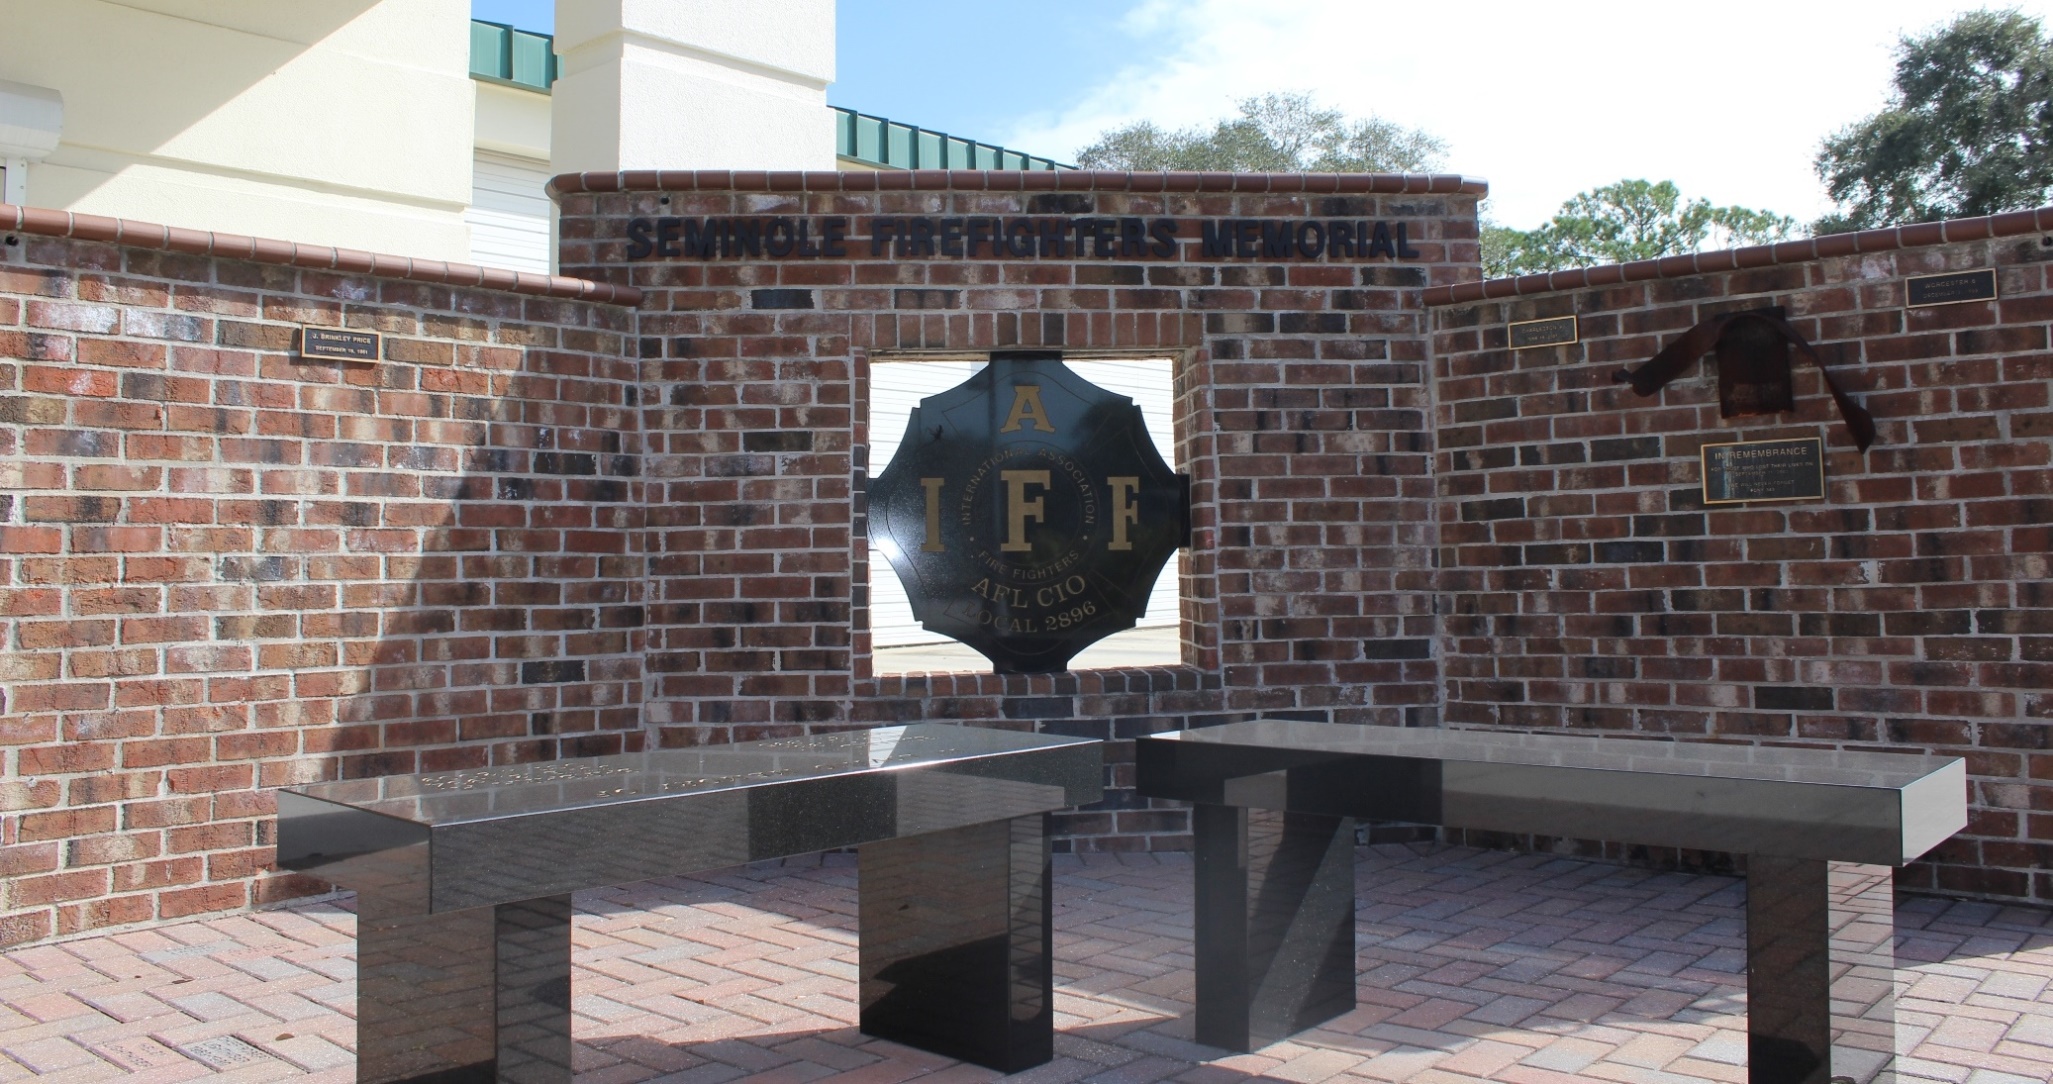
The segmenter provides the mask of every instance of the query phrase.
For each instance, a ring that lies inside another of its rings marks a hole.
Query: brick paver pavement
[[[1190,867],[1184,855],[1065,858],[1057,863],[1057,1058],[1019,1081],[1224,1084],[1255,1077],[1303,1084],[1622,1081],[1679,1084],[1744,1080],[1743,884],[1725,877],[1658,873],[1558,858],[1418,844],[1364,848],[1358,864],[1360,1007],[1343,1018],[1252,1054],[1232,1055],[1191,1042]],[[580,1084],[846,1081],[855,1084],[986,1082],[997,1074],[860,1035],[855,1029],[855,858],[833,855],[579,894],[576,930],[575,1023]],[[0,1083],[352,1081],[353,917],[342,900],[65,942],[0,955]],[[2035,1084],[2053,1078],[2053,935],[2045,911],[1914,899],[1897,907],[1901,1079],[1959,1084]]]

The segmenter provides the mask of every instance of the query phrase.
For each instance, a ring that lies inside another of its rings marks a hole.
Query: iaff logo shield
[[[967,644],[987,656],[999,673],[1059,672],[1087,645],[1136,624],[1161,567],[1190,536],[1190,478],[1173,472],[1157,452],[1134,401],[1092,385],[1063,364],[1059,352],[994,352],[988,366],[957,387],[922,400],[911,413],[904,440],[892,461],[869,487],[869,538],[897,573],[924,628]]]

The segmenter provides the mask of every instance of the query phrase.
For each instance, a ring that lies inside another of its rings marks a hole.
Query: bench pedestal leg
[[[380,916],[374,900],[359,896],[357,988],[357,1084],[396,1084],[426,1081],[454,1084],[492,1084],[494,1051],[493,983],[495,968],[493,911],[484,908],[438,915]]]
[[[1861,1084],[1896,1084],[1896,1068],[1894,869],[1884,865],[1830,863],[1828,872],[1831,909],[1833,1076]]]
[[[358,928],[357,1080],[359,1084],[560,1084],[570,1083],[570,897],[566,895],[434,915],[381,916],[375,901],[361,900]]]
[[[572,1079],[571,996],[571,897],[567,894],[496,906],[496,969],[497,1075],[498,1084],[570,1084]]]
[[[860,1031],[1009,1074],[1048,1062],[1053,1056],[1051,861],[1042,814],[862,845],[859,850]]]
[[[1748,856],[1747,891],[1748,990],[1748,1077],[1750,1084],[1830,1084],[1832,1064],[1831,961],[1830,955],[1831,903],[1828,891],[1828,864],[1824,861],[1755,855]]]
[[[1194,806],[1196,1041],[1236,1051],[1250,1051],[1352,1010],[1355,1005],[1353,825],[1352,819],[1201,804]]]

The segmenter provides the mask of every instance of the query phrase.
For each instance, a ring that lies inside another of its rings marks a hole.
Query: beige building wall
[[[440,259],[465,260],[471,248],[464,213],[471,201],[474,116],[478,94],[468,74],[470,14],[464,0],[0,0],[0,79],[55,89],[64,97],[63,141],[48,158],[28,167],[29,205]]]
[[[555,46],[562,68],[554,90],[556,124],[551,168],[556,172],[631,169],[712,169],[831,170],[836,168],[833,117],[825,92],[834,77],[835,0],[557,0]]]
[[[476,125],[471,204],[464,214],[471,231],[468,263],[548,274],[555,269],[554,206],[544,190],[550,175],[552,101],[549,93],[476,79]]]
[[[475,115],[475,146],[481,150],[545,162],[549,159],[552,134],[552,99],[549,93],[477,80],[473,82],[476,96]]]
[[[572,0],[558,3],[557,43],[563,73],[552,94],[470,78],[470,14],[468,0],[0,0],[0,81],[54,90],[63,97],[62,139],[55,150],[26,168],[28,205],[228,232],[526,270],[548,270],[548,202],[540,189],[550,172],[624,168],[829,169],[864,165],[837,161],[825,90],[833,76],[834,0]]]

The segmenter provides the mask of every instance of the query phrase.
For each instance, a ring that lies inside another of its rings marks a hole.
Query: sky
[[[1338,0],[838,0],[836,80],[829,103],[1065,161],[1107,129],[1144,119],[1175,129],[1231,116],[1235,100],[1271,91],[1302,92],[1355,116],[1373,115],[1440,136],[1448,145],[1444,169],[1489,180],[1488,216],[1507,226],[1535,227],[1575,193],[1628,177],[1675,181],[1687,196],[1792,215],[1805,222],[1831,208],[1811,166],[1822,137],[1886,105],[1896,42],[1980,6],[2014,6],[2053,27],[2053,0],[2024,0],[2008,5],[1929,0],[1724,0],[1717,4],[1465,0],[1460,4]],[[550,0],[474,0],[476,16],[546,31]]]

